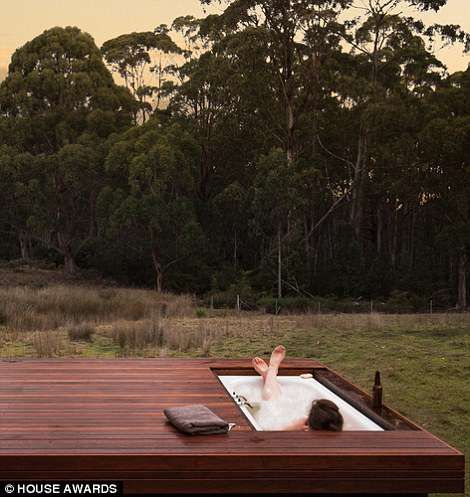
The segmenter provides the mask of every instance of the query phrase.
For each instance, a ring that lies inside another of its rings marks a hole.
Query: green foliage
[[[130,123],[131,98],[128,93],[114,83],[91,36],[75,28],[51,28],[14,52],[7,77],[0,87],[0,110],[9,117],[16,153],[3,150],[0,156],[9,163],[2,166],[2,175],[9,184],[6,202],[11,212],[6,221],[29,243],[32,238],[39,239],[64,257],[66,271],[76,272],[75,259],[83,243],[92,233],[95,199],[104,179],[102,167],[106,150],[106,139],[110,134],[120,131]]]
[[[176,123],[163,130],[155,117],[140,128],[130,129],[112,148],[105,163],[109,175],[121,173],[127,184],[122,184],[126,191],[121,188],[113,189],[108,187],[103,190],[98,201],[98,208],[101,215],[101,228],[107,232],[109,237],[131,237],[141,242],[137,250],[143,249],[152,262],[155,273],[156,289],[161,290],[164,273],[173,265],[189,257],[200,248],[203,241],[203,234],[195,214],[190,198],[194,188],[192,171],[194,167],[193,157],[197,150],[197,146],[187,131]]]
[[[258,302],[258,307],[266,312],[271,314],[298,313],[317,311],[319,307],[317,302],[310,298],[306,297],[292,297],[279,299],[272,297],[263,297]]]
[[[52,28],[27,43],[13,54],[7,77],[2,83],[0,89],[0,109],[12,118],[16,137],[15,142],[23,149],[35,153],[55,153],[65,144],[74,143],[87,129],[87,124],[105,118],[111,121],[111,130],[118,131],[129,118],[128,111],[131,101],[126,91],[116,85],[102,60],[101,54],[90,35],[82,32],[77,28]]]
[[[390,312],[394,312],[394,308],[398,312],[413,312],[425,309],[425,302],[421,299],[415,295],[408,293],[410,292],[397,291],[393,291],[387,303],[387,308]]]
[[[196,316],[199,318],[203,318],[207,317],[207,313],[206,309],[202,308],[198,308],[197,310],[196,308]]]

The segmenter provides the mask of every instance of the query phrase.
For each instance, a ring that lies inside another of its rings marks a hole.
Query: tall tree
[[[353,185],[350,218],[357,240],[362,240],[365,203],[365,193],[373,159],[370,152],[370,143],[373,138],[374,131],[370,120],[371,110],[385,98],[390,91],[397,88],[397,84],[402,84],[407,90],[418,93],[425,88],[436,84],[445,67],[426,49],[426,41],[431,42],[437,38],[448,44],[458,41],[468,45],[468,36],[458,25],[437,25],[427,26],[415,17],[405,16],[402,12],[412,7],[416,11],[439,10],[448,0],[374,0],[361,6],[360,15],[352,21],[351,28],[345,38],[357,60],[359,66],[352,89],[355,95],[349,95],[355,103],[358,115],[356,153],[351,159],[354,164]],[[352,81],[348,78],[348,85]]]
[[[226,33],[230,37],[237,33],[241,33],[246,37],[257,37],[265,46],[264,67],[271,74],[270,87],[283,115],[280,120],[276,117],[271,123],[272,129],[279,133],[281,140],[280,145],[285,151],[288,162],[292,163],[299,154],[300,143],[296,136],[303,115],[322,87],[318,85],[322,64],[326,57],[339,48],[340,38],[337,34],[343,29],[338,20],[339,13],[351,2],[347,0],[278,0],[274,1],[260,0],[236,0],[231,2],[217,20],[211,23],[211,29]],[[202,3],[210,4],[212,0],[202,0]]]
[[[20,153],[28,152],[35,157],[31,164],[23,163],[24,172],[20,176],[28,179],[28,168],[39,162],[43,167],[36,171],[34,182],[35,193],[31,199],[28,225],[31,230],[31,234],[47,243],[64,257],[65,269],[70,272],[76,272],[75,256],[85,237],[89,237],[89,227],[93,225],[93,202],[100,184],[100,166],[104,160],[103,147],[107,137],[129,125],[133,100],[125,88],[116,86],[92,37],[75,27],[49,29],[14,52],[7,77],[0,87],[0,111],[11,122],[12,140]]]
[[[457,309],[466,310],[468,303],[468,285],[467,281],[468,265],[468,252],[470,245],[470,165],[468,154],[470,143],[470,69],[463,73],[458,73],[449,78],[431,99],[439,105],[440,112],[433,117],[424,128],[421,137],[423,144],[423,153],[428,164],[427,177],[428,196],[426,200],[436,205],[438,212],[446,222],[440,224],[440,232],[438,237],[455,261],[457,294]]]
[[[153,32],[137,32],[121,35],[104,43],[101,49],[105,59],[114,72],[118,73],[138,103],[134,118],[135,123],[147,121],[153,109],[152,100],[156,96],[156,107],[159,107],[162,94],[162,88],[168,63],[163,62],[164,55],[180,53],[178,46],[174,43],[169,35],[169,30],[165,25],[161,25]],[[148,84],[152,72],[156,77],[156,85]]]
[[[40,171],[37,166],[34,156],[28,153],[21,154],[15,149],[6,145],[0,145],[0,189],[1,193],[0,202],[1,222],[7,233],[17,240],[20,254],[22,259],[30,259],[32,255],[32,247],[31,228],[29,224],[29,217],[31,209],[30,197]]]
[[[164,287],[164,276],[168,269],[179,264],[200,250],[203,236],[195,215],[192,199],[194,188],[194,156],[197,152],[197,146],[191,136],[182,128],[175,124],[163,128],[154,117],[141,127],[130,130],[121,137],[112,148],[106,160],[108,172],[113,175],[117,174],[125,178],[126,182],[123,188],[113,190],[108,187],[104,189],[100,197],[100,210],[106,214],[101,217],[109,236],[132,236],[137,247],[142,244],[148,257],[152,262],[155,278],[155,287],[160,293]]]

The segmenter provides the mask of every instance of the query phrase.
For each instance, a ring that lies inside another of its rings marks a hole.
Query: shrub
[[[398,313],[410,313],[416,311],[421,310],[426,308],[426,302],[411,292],[401,291],[396,290],[391,293],[390,297],[384,306],[387,312]]]
[[[165,329],[162,322],[146,320],[142,322],[123,322],[118,324],[113,331],[113,341],[122,349],[134,349],[132,350],[142,349],[148,346],[155,346],[160,347],[163,345]]]
[[[295,312],[301,312],[303,313],[312,311],[318,308],[318,303],[312,299],[305,297],[289,297],[278,299],[271,297],[265,297],[258,300],[257,305],[265,310],[265,312],[272,314]]]
[[[37,357],[42,358],[50,358],[63,355],[66,349],[63,337],[59,332],[53,331],[40,331],[33,334],[32,345]]]
[[[196,350],[200,350],[203,355],[209,355],[211,347],[214,342],[214,338],[213,333],[205,328],[204,323],[200,323],[199,327],[195,329],[188,328],[177,323],[172,326],[167,320],[147,320],[140,322],[123,322],[117,323],[112,332],[112,340],[123,350],[135,352],[142,351],[148,347],[158,348],[160,352],[165,351],[176,351],[185,353]]]
[[[213,344],[214,341],[212,336],[208,335],[202,339],[201,350],[203,357],[208,357],[210,354],[211,348]]]
[[[245,273],[240,276],[238,280],[227,288],[222,290],[213,290],[204,300],[204,304],[208,307],[211,303],[216,308],[229,308],[234,309],[237,304],[237,298],[239,295],[241,299],[240,303],[243,310],[247,310],[249,311],[257,309],[256,302],[260,296],[259,294],[255,292],[249,282],[249,277],[248,273]],[[217,282],[213,282],[215,285]]]
[[[198,308],[196,311],[196,316],[199,318],[203,318],[207,317],[207,313],[205,309],[203,308]]]
[[[2,310],[0,310],[0,326],[4,326],[7,325],[8,319],[7,314]]]
[[[93,336],[96,331],[94,327],[88,324],[81,324],[72,327],[68,329],[68,335],[71,341],[91,341]]]

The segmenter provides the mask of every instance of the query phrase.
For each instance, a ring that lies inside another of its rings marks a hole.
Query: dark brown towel
[[[184,433],[192,435],[201,435],[226,434],[230,428],[229,423],[223,420],[205,406],[201,405],[190,405],[192,406],[177,407],[164,409],[164,413],[171,424]]]

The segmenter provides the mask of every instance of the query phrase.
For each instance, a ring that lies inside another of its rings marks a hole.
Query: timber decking
[[[231,360],[134,359],[130,360],[30,360],[15,362],[0,361],[0,480],[123,480],[126,494],[211,493],[306,493],[315,494],[344,493],[423,494],[435,492],[463,492],[464,466],[463,455],[426,431],[414,428],[403,431],[327,433],[323,432],[255,432],[218,380],[215,371],[247,373],[251,368],[249,360]],[[228,435],[196,437],[181,435],[166,423],[162,410],[166,407],[202,402],[226,420],[238,424]],[[316,369],[334,374],[318,362],[307,360],[285,361],[281,374],[295,374]]]

